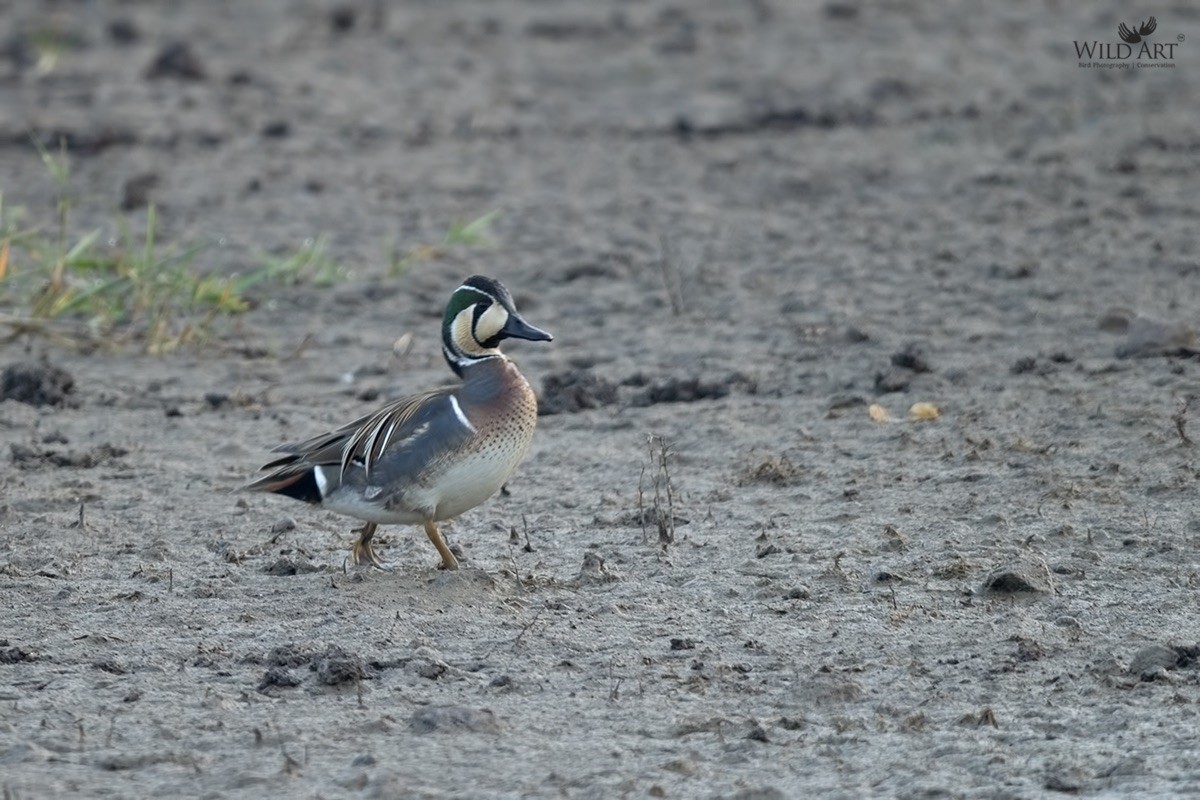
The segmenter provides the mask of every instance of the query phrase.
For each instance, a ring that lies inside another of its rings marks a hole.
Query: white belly
[[[525,455],[528,448],[527,443],[517,451],[484,451],[451,466],[443,473],[430,493],[429,499],[436,509],[436,519],[440,521],[457,516],[483,503],[495,494],[508,479]]]
[[[348,491],[337,491],[323,500],[321,505],[325,509],[366,521],[378,524],[421,524],[424,520],[424,515],[411,509],[389,508],[365,498],[361,495]]]
[[[365,493],[337,489],[321,505],[326,509],[378,524],[421,524],[431,512],[436,522],[455,517],[481,504],[494,495],[511,475],[528,450],[528,441],[518,449],[497,448],[475,453],[460,461],[456,460],[428,484],[409,487],[398,496],[387,497],[385,491],[378,487],[369,487]]]

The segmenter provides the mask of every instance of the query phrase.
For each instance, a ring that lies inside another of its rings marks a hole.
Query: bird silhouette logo
[[[1118,30],[1118,34],[1123,41],[1130,44],[1138,43],[1144,38],[1152,34],[1156,29],[1157,24],[1154,16],[1150,16],[1148,20],[1144,22],[1135,30],[1131,29],[1123,22],[1119,23]]]

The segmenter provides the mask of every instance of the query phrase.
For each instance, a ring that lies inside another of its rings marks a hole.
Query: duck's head
[[[464,368],[488,359],[500,357],[499,343],[506,338],[517,338],[535,341],[552,341],[553,337],[547,332],[530,325],[517,311],[510,293],[502,284],[491,278],[476,275],[469,278],[453,293],[446,308],[442,327],[443,353],[450,367],[460,376]]]

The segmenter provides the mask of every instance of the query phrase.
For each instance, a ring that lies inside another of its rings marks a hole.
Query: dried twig
[[[647,437],[650,462],[654,469],[652,480],[654,495],[652,514],[658,531],[659,544],[664,551],[674,542],[675,530],[674,490],[669,469],[670,448],[668,443],[664,437],[652,434]],[[639,505],[641,505],[642,495],[641,486],[639,486]],[[643,530],[645,517],[644,510],[642,510]]]
[[[643,542],[647,541],[646,514],[644,500],[644,483],[646,468],[643,464],[639,478],[637,497],[638,517],[641,525]]]
[[[5,344],[27,335],[41,335],[62,346],[71,347],[102,346],[106,341],[88,330],[84,326],[56,320],[28,317],[0,313],[0,324],[9,328],[10,334],[0,337],[0,344]]]
[[[515,648],[529,631],[537,624],[544,609],[538,609],[531,620],[524,624],[512,643],[512,647]]]
[[[1190,407],[1194,399],[1190,394],[1180,398],[1178,408],[1172,418],[1175,424],[1177,432],[1182,444],[1186,446],[1190,446],[1194,443],[1187,434],[1186,429]]]
[[[525,543],[523,547],[524,552],[528,553],[532,553],[535,551],[531,543],[529,533],[529,527],[526,515],[522,513],[523,530]]]
[[[665,292],[674,315],[681,315],[683,310],[682,280],[679,267],[681,259],[677,250],[666,235],[660,235],[660,245],[661,253],[659,264]]]
[[[304,353],[313,343],[315,339],[313,334],[309,331],[302,339],[296,347],[291,352],[284,356],[281,360],[286,361],[291,361],[299,359]]]
[[[615,663],[611,658],[608,667],[608,677],[610,681],[610,685],[609,698],[610,702],[617,702],[620,698],[620,688],[624,678],[615,675]]]

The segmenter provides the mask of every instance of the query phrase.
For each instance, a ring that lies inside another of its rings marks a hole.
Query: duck
[[[373,548],[373,537],[380,524],[420,525],[440,555],[442,569],[455,570],[460,565],[442,535],[438,525],[484,503],[503,487],[530,450],[538,415],[536,394],[515,363],[499,349],[506,338],[550,343],[553,335],[528,323],[516,309],[511,293],[496,279],[474,274],[452,292],[442,317],[442,356],[461,382],[399,399],[330,432],[301,441],[281,444],[272,451],[283,455],[260,468],[265,475],[243,486],[244,490],[279,494],[363,521],[349,554],[353,564],[389,568]]]

